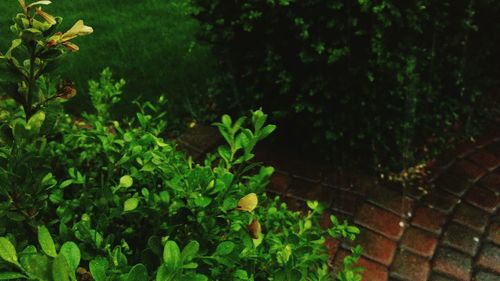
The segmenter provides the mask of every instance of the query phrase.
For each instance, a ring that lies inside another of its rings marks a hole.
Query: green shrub
[[[59,33],[46,32],[61,19],[37,12],[45,21],[37,28],[33,9],[51,1],[40,1],[27,5],[20,1],[24,11],[18,16],[14,26],[24,45],[13,43],[14,49],[28,52],[28,63],[17,64],[23,53],[6,52],[1,63],[15,67],[17,76],[10,77],[6,84],[19,86],[7,88],[12,99],[2,96],[0,127],[3,133],[0,138],[0,279],[52,281],[81,280],[159,280],[331,280],[334,274],[328,266],[328,256],[325,244],[327,237],[354,240],[360,229],[330,217],[332,227],[325,229],[320,227],[319,220],[324,208],[317,202],[307,202],[308,210],[303,213],[290,211],[278,198],[269,198],[264,190],[274,169],[251,162],[255,145],[274,131],[276,126],[267,124],[267,115],[260,110],[251,112],[250,118],[240,118],[234,121],[226,114],[216,125],[227,143],[201,163],[195,163],[160,136],[166,130],[165,113],[160,112],[166,102],[162,96],[155,102],[138,103],[139,111],[135,117],[120,122],[112,119],[109,113],[111,105],[120,102],[124,80],[114,81],[109,70],[103,70],[99,81],[90,81],[90,95],[96,113],[86,113],[80,118],[74,118],[64,113],[58,104],[76,93],[71,84],[63,83],[57,88],[52,86],[48,70],[44,76],[35,75],[46,66],[43,53],[56,50],[57,55],[51,61],[59,61],[66,50],[77,50],[68,41],[71,35],[89,33],[91,29],[79,22],[76,26],[79,32]],[[360,269],[354,266],[362,249],[352,248],[353,255],[345,259],[343,271],[335,273],[339,280],[360,280]]]
[[[500,10],[499,1],[397,1],[393,0],[323,1],[268,0],[247,2],[243,1],[194,0],[200,11],[195,15],[204,25],[203,39],[213,44],[214,50],[225,73],[214,83],[213,94],[223,108],[244,109],[260,104],[285,124],[291,124],[291,135],[301,139],[307,134],[332,157],[338,157],[341,152],[350,151],[379,157],[376,161],[399,168],[403,159],[410,164],[429,150],[438,150],[455,138],[474,133],[481,122],[484,111],[481,107],[483,94],[498,82],[499,39],[495,34],[500,30],[500,26],[495,18]]]
[[[324,209],[316,202],[308,202],[309,211],[304,214],[289,211],[279,198],[268,198],[264,191],[273,169],[248,162],[253,158],[252,149],[258,141],[266,137],[274,130],[274,125],[265,125],[267,116],[260,111],[253,112],[250,119],[251,128],[247,128],[245,117],[234,121],[226,114],[217,125],[227,144],[219,148],[217,153],[208,157],[203,164],[194,163],[175,149],[175,145],[166,142],[157,134],[164,131],[165,125],[156,118],[158,107],[152,103],[145,103],[135,119],[123,124],[94,114],[85,114],[83,119],[76,121],[68,117],[61,118],[53,140],[47,140],[48,135],[33,136],[44,144],[45,154],[31,150],[21,153],[24,157],[32,155],[40,156],[39,162],[19,162],[30,168],[30,172],[19,171],[16,167],[6,171],[12,164],[12,147],[5,145],[1,173],[5,178],[1,190],[3,206],[0,226],[1,244],[10,254],[1,256],[5,263],[0,263],[0,272],[15,279],[24,274],[26,279],[55,280],[68,280],[49,276],[56,273],[74,279],[76,265],[87,269],[96,280],[213,280],[281,280],[331,280],[325,243],[325,236],[353,239],[359,230],[331,217],[333,225],[330,229],[321,230],[318,219]],[[104,71],[100,82],[93,82],[92,100],[99,101],[121,97],[116,83],[107,79],[109,71]],[[31,179],[30,189],[26,183],[26,191],[14,198],[8,186],[18,186],[27,178]],[[26,211],[20,207],[27,198],[38,200]],[[346,263],[346,270],[338,275],[355,270],[352,263]],[[38,233],[39,248],[35,246],[32,232]],[[354,249],[354,262],[359,255],[359,249]],[[52,239],[48,233],[56,234]]]

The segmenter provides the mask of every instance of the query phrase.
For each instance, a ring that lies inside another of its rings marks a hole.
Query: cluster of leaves
[[[162,109],[166,100],[162,97],[155,102],[137,103],[140,109],[134,118],[118,122],[110,117],[109,108],[120,101],[125,81],[114,82],[108,69],[102,72],[100,80],[90,82],[90,94],[96,113],[84,113],[81,118],[74,118],[64,113],[58,103],[76,94],[74,88],[66,82],[56,90],[49,81],[47,66],[54,61],[58,61],[66,51],[75,51],[79,48],[68,40],[90,33],[91,29],[79,21],[66,33],[55,33],[51,30],[60,20],[40,8],[51,1],[39,1],[28,4],[20,0],[23,13],[16,16],[13,30],[22,40],[15,39],[10,50],[2,58],[2,62],[18,74],[6,83],[17,87],[6,88],[9,96],[2,96],[0,107],[0,245],[0,280],[66,281],[71,280],[122,281],[149,280],[165,281],[172,280],[331,280],[334,274],[328,266],[328,256],[325,244],[327,237],[353,240],[360,230],[331,216],[332,228],[320,228],[319,220],[324,208],[317,202],[308,202],[309,209],[303,214],[291,211],[277,198],[268,198],[265,189],[274,168],[252,163],[254,146],[274,131],[276,126],[267,124],[267,115],[260,110],[252,111],[249,120],[241,117],[234,122],[227,114],[216,125],[227,143],[200,163],[195,163],[160,136],[167,130]],[[360,280],[360,268],[353,266],[362,251],[358,246],[344,263],[344,270],[337,273],[338,280]],[[49,58],[43,57],[45,52],[58,53]],[[41,17],[45,22],[37,22],[36,16]],[[26,53],[29,57],[19,63]]]
[[[79,51],[79,47],[71,42],[75,37],[91,34],[93,30],[90,26],[85,26],[82,20],[77,21],[70,30],[63,33],[57,30],[62,21],[62,17],[55,17],[43,10],[42,6],[49,5],[52,1],[38,1],[28,4],[23,0],[18,0],[23,11],[14,17],[14,23],[10,28],[16,37],[12,42],[10,47],[5,54],[0,54],[0,64],[3,76],[0,80],[0,86],[10,97],[23,106],[26,120],[30,119],[34,114],[53,103],[58,99],[68,99],[76,95],[76,91],[69,81],[61,82],[56,92],[53,91],[53,83],[44,75],[54,70],[61,59],[66,53]]]
[[[176,150],[175,145],[164,141],[159,134],[164,131],[165,125],[157,116],[162,100],[157,103],[144,103],[134,119],[122,122],[107,120],[96,114],[86,114],[78,120],[65,116],[59,120],[57,134],[50,140],[40,134],[34,139],[44,139],[43,166],[33,166],[34,161],[25,164],[32,169],[24,176],[14,167],[7,173],[2,172],[10,184],[19,186],[20,178],[31,178],[31,188],[11,199],[1,196],[5,210],[0,212],[0,253],[4,263],[0,262],[0,276],[5,279],[58,280],[82,280],[86,274],[98,281],[119,280],[332,280],[325,243],[326,237],[354,239],[359,230],[331,216],[332,228],[322,229],[319,225],[319,218],[324,208],[317,202],[308,202],[309,209],[306,213],[292,212],[277,198],[268,198],[264,191],[274,168],[249,163],[253,157],[252,149],[258,141],[268,136],[276,127],[266,124],[267,115],[258,110],[251,114],[249,129],[245,117],[234,121],[227,114],[216,125],[228,143],[199,165]],[[92,101],[119,99],[121,82],[112,82],[107,69],[99,82],[92,82]],[[360,248],[354,248],[350,263],[345,263],[345,271],[336,273],[340,280],[360,280],[359,269],[353,265],[360,253]],[[6,150],[4,166],[8,164],[15,155]],[[24,156],[40,156],[39,151],[25,151]],[[39,204],[24,203],[27,198],[35,198]],[[39,248],[31,237],[33,232],[37,233]],[[2,194],[12,194],[2,185]],[[30,177],[33,172],[39,172],[41,177]]]
[[[402,159],[411,165],[416,156],[422,156],[449,143],[453,138],[473,133],[485,111],[480,108],[487,91],[498,82],[498,69],[495,64],[499,57],[499,41],[494,35],[500,26],[491,24],[500,9],[497,1],[472,1],[468,0],[431,2],[424,0],[405,2],[392,0],[326,1],[267,0],[248,2],[234,1],[230,3],[219,0],[194,0],[199,9],[195,16],[204,24],[203,38],[213,44],[224,74],[214,86],[214,95],[225,93],[218,97],[220,104],[237,108],[246,108],[261,104],[267,110],[293,125],[292,132],[310,132],[325,149],[338,148],[338,152],[348,151],[374,155],[377,163],[400,165]]]

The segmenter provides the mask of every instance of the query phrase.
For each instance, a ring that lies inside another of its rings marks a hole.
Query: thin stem
[[[32,108],[33,98],[34,93],[36,84],[35,73],[36,47],[34,43],[31,44],[30,53],[31,51],[30,58],[30,66],[28,86],[27,102],[25,110],[26,118],[27,122],[33,114]]]

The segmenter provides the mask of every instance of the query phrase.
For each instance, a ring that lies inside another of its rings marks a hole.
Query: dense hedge
[[[262,104],[267,111],[293,124],[293,130],[301,135],[311,134],[314,142],[333,153],[333,148],[377,155],[384,164],[402,164],[397,159],[404,159],[412,162],[424,152],[441,147],[457,136],[473,133],[485,112],[477,110],[484,94],[494,86],[500,76],[495,62],[499,61],[499,35],[500,24],[496,18],[500,10],[499,1],[489,0],[428,1],[364,0],[296,1],[292,0],[240,1],[194,0],[199,9],[196,16],[203,24],[203,38],[212,43],[225,74],[213,85],[213,94],[219,97],[219,104],[242,109]]]

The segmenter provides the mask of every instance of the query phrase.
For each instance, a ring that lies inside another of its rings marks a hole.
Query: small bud
[[[36,10],[36,14],[42,17],[45,21],[51,25],[53,25],[57,23],[55,18],[51,15],[42,10],[42,8],[41,7],[37,7]]]
[[[79,50],[79,47],[75,44],[68,41],[66,42],[62,42],[62,44],[65,48],[71,52],[75,52]]]
[[[65,80],[59,85],[56,96],[63,99],[69,99],[77,95],[77,91],[72,82]]]
[[[61,40],[62,34],[61,32],[58,32],[51,36],[47,42],[47,47],[51,48],[54,47],[59,44]]]
[[[250,236],[254,239],[259,239],[260,235],[261,235],[262,231],[261,225],[257,219],[254,219],[248,227],[248,229]]]

